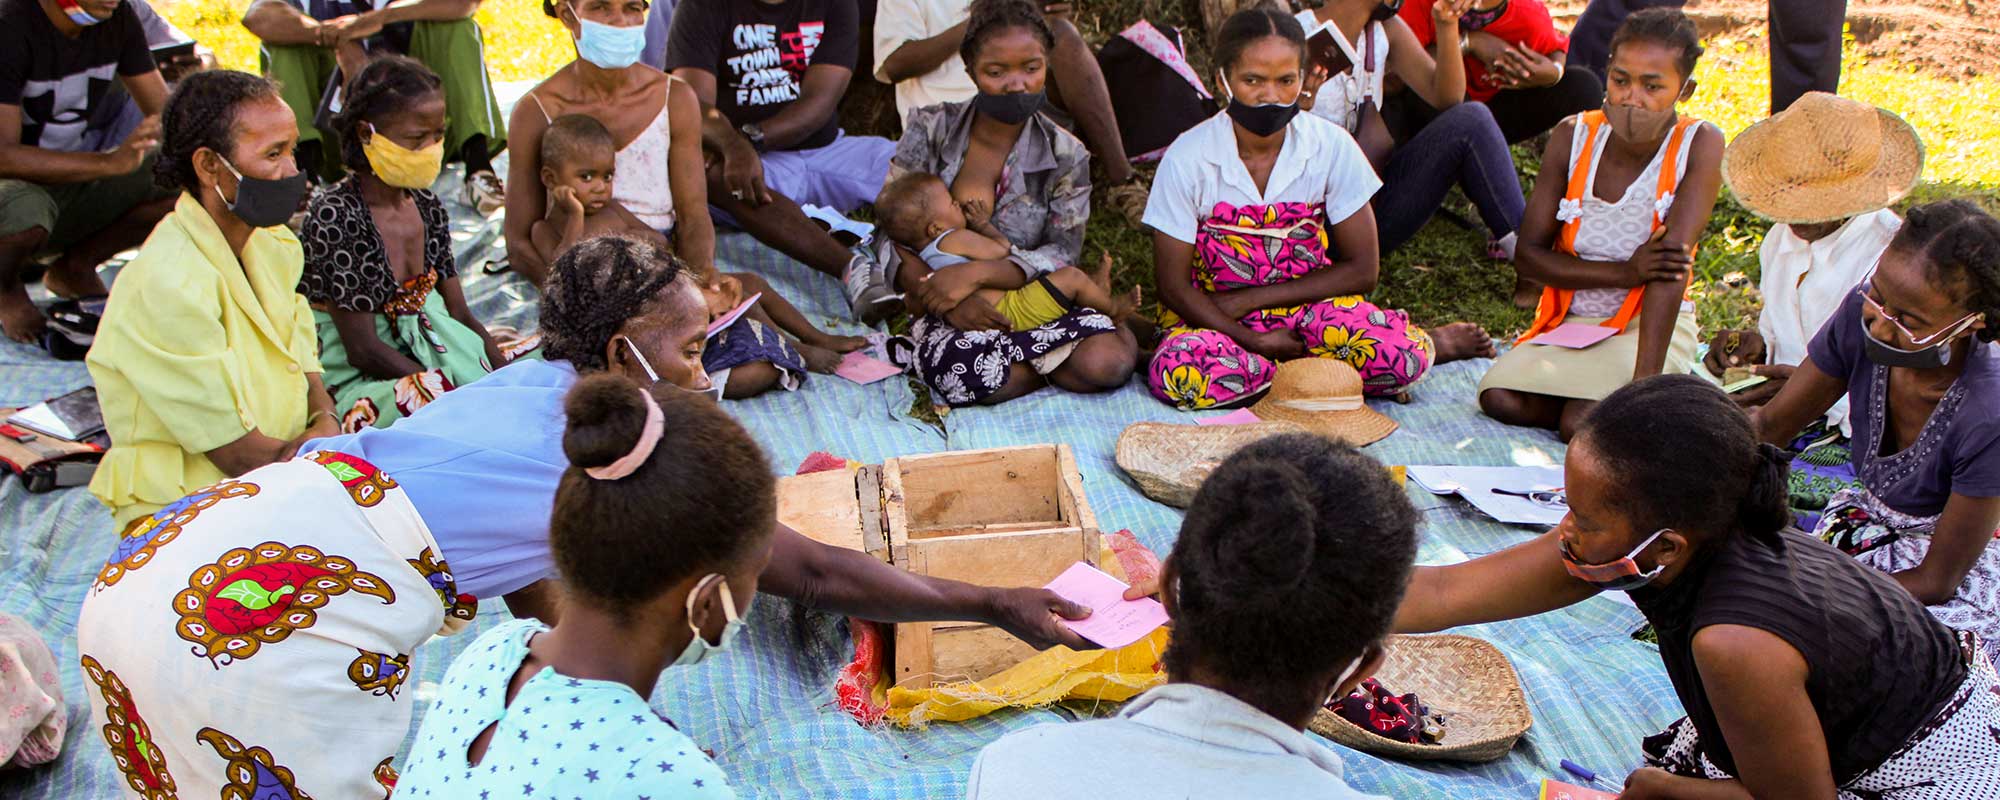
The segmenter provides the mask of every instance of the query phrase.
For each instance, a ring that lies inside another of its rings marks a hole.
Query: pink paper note
[[[711,338],[734,323],[748,311],[761,297],[761,292],[752,295],[740,304],[710,323],[705,338]]]
[[[1594,324],[1576,323],[1565,323],[1527,342],[1531,344],[1562,347],[1574,349],[1585,349],[1617,334],[1617,329]]]
[[[1219,416],[1203,417],[1196,420],[1196,424],[1213,426],[1253,424],[1263,421],[1247,408],[1233,411]]]
[[[1063,624],[1080,635],[1105,648],[1114,649],[1126,646],[1143,638],[1168,621],[1164,606],[1152,598],[1130,601],[1123,599],[1126,584],[1086,563],[1080,562],[1073,565],[1045,587],[1071,601],[1092,609],[1093,613],[1084,620],[1064,620]]]
[[[871,384],[902,373],[902,370],[893,364],[867,355],[859,351],[846,354],[835,371],[836,375],[862,385]]]

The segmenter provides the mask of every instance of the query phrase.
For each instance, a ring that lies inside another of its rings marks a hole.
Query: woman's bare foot
[[[811,372],[822,374],[831,374],[836,370],[843,359],[843,354],[831,349],[798,341],[795,346]]]
[[[1472,322],[1457,322],[1430,332],[1436,349],[1435,363],[1440,364],[1473,357],[1492,358],[1497,352],[1491,337],[1484,329]]]
[[[43,286],[53,295],[66,299],[101,297],[108,294],[108,290],[93,266],[81,266],[65,263],[64,259],[58,259],[43,276]]]
[[[26,344],[36,344],[46,328],[47,320],[41,311],[32,303],[24,287],[17,287],[12,290],[0,292],[0,328],[9,339]]]
[[[1533,310],[1538,307],[1543,288],[1541,284],[1527,278],[1518,276],[1512,295],[1512,302],[1515,307],[1526,310]]]

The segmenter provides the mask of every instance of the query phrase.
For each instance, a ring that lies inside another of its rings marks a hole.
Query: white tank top
[[[636,217],[655,229],[666,232],[673,228],[676,220],[669,174],[670,145],[671,141],[668,109],[664,103],[659,113],[637,137],[616,153],[613,197]]]

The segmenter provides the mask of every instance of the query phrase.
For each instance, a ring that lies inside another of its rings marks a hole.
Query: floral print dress
[[[1197,230],[1193,283],[1208,294],[1285,283],[1331,265],[1324,203],[1289,202],[1238,206],[1219,201]],[[1355,367],[1364,381],[1364,392],[1371,396],[1397,395],[1422,378],[1434,361],[1434,345],[1428,333],[1410,322],[1402,310],[1382,309],[1356,296],[1345,296],[1294,307],[1252,311],[1241,318],[1241,323],[1255,332],[1286,330],[1300,335],[1310,356],[1340,359]],[[1273,379],[1275,365],[1220,331],[1191,326],[1169,314],[1166,335],[1147,369],[1153,395],[1186,411],[1238,404],[1263,392]]]

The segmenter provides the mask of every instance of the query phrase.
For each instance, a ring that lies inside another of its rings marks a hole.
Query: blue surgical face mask
[[[723,575],[712,573],[703,578],[687,596],[686,602],[689,627],[692,632],[692,638],[686,647],[669,667],[693,666],[700,663],[713,654],[726,649],[742,629],[744,624],[735,607],[731,591]],[[717,583],[726,621],[719,640],[716,644],[710,645],[693,621],[693,612],[697,598],[708,585]]]
[[[579,18],[580,32],[576,45],[579,57],[603,69],[614,70],[630,67],[640,59],[645,43],[645,26],[617,27]]]

